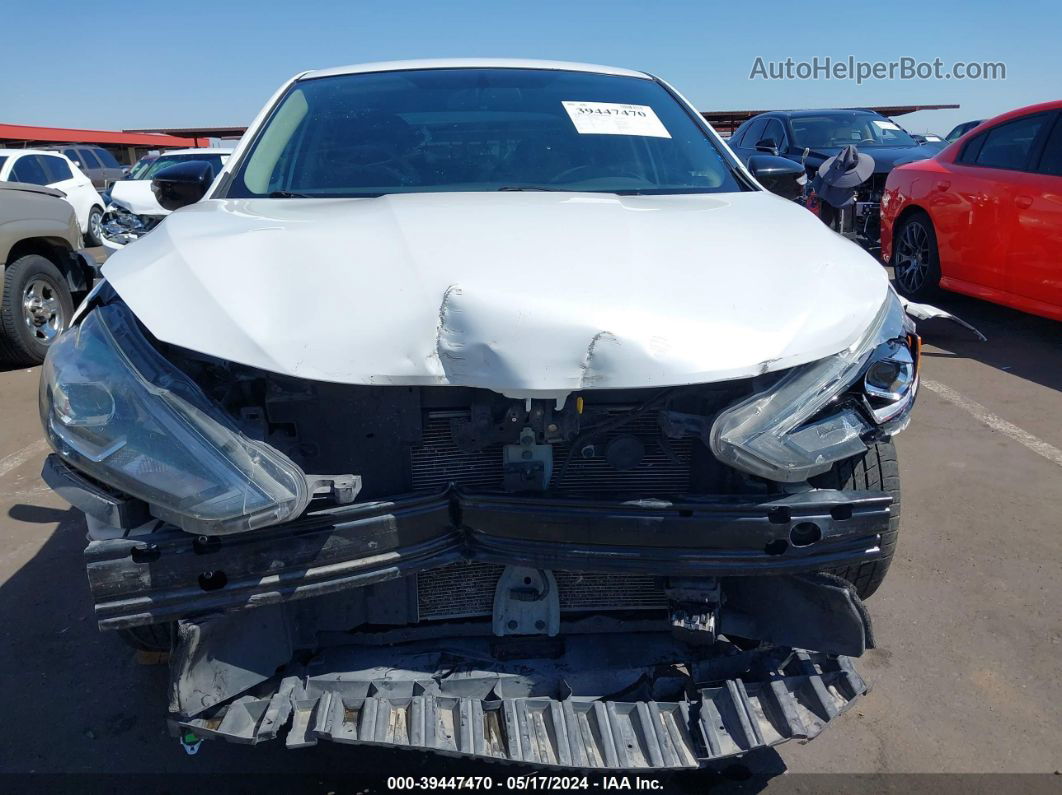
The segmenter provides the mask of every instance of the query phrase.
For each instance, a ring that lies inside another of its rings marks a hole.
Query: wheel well
[[[44,257],[49,260],[62,271],[67,265],[67,261],[70,248],[65,242],[57,238],[41,238],[23,239],[11,247],[6,265],[9,265],[22,257],[32,254],[36,254]]]
[[[912,204],[903,209],[892,224],[892,238],[889,265],[892,261],[892,256],[895,252],[896,246],[897,233],[908,218],[918,215],[925,216],[932,227],[932,220],[927,211],[917,205]]]
[[[893,228],[896,229],[911,216],[918,215],[926,216],[927,220],[932,224],[932,220],[927,211],[920,206],[916,205],[910,205],[902,210],[893,225]]]
[[[85,289],[84,278],[73,266],[73,261],[70,255],[72,251],[66,241],[60,238],[50,238],[40,237],[21,240],[11,247],[5,267],[9,265],[22,257],[33,254],[39,255],[52,262],[65,278],[72,292]]]

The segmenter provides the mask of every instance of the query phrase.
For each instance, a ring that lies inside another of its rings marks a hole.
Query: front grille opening
[[[471,562],[464,562],[417,574],[417,601],[420,620],[444,620],[492,616],[495,590],[504,567],[500,565]],[[661,578],[642,575],[612,574],[566,571],[553,571],[557,584],[561,612],[663,610],[668,605]]]
[[[597,454],[586,459],[580,450],[572,452],[569,444],[555,444],[553,448],[554,463],[549,492],[553,494],[601,496],[619,494],[629,497],[672,497],[690,493],[694,439],[689,438],[674,440],[662,438],[655,412],[647,412],[620,427],[591,439]],[[467,489],[482,490],[501,490],[503,486],[503,444],[490,445],[481,450],[468,452],[458,449],[451,433],[451,415],[428,415],[424,425],[421,443],[411,448],[412,485],[415,490],[439,491],[454,483]],[[605,450],[612,440],[625,435],[634,436],[644,446],[645,454],[638,466],[625,470],[616,469],[605,459]],[[566,470],[563,464],[571,452],[571,458]]]

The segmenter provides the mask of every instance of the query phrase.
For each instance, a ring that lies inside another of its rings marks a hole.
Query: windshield
[[[210,163],[213,167],[215,175],[219,173],[223,166],[223,154],[190,153],[178,155],[163,155],[145,163],[143,160],[137,163],[126,178],[128,180],[140,180],[151,179],[161,170],[178,163],[193,161],[202,161]]]
[[[797,148],[825,149],[842,147],[852,144],[862,147],[885,146],[918,146],[917,142],[898,125],[885,117],[866,113],[830,113],[821,115],[793,116],[790,120]]]
[[[980,121],[970,121],[958,125],[947,135],[945,140],[949,142],[953,142],[972,129],[980,124]]]
[[[150,155],[142,158],[134,164],[125,178],[127,180],[135,180],[140,178],[140,174],[158,157],[154,155]]]
[[[476,68],[402,71],[316,78],[295,83],[274,109],[227,189],[229,197],[274,196],[328,197],[371,196],[402,192],[549,190],[631,193],[723,192],[741,190],[730,166],[704,130],[666,89],[650,79],[553,70]]]

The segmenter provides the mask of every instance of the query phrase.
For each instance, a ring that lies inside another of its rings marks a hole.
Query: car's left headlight
[[[918,389],[919,340],[896,294],[890,289],[881,310],[861,339],[850,348],[821,360],[793,368],[764,390],[723,411],[714,422],[710,438],[712,450],[720,461],[740,470],[775,481],[788,482],[801,481],[828,470],[834,462],[865,453],[869,440],[897,433],[905,427]]]
[[[95,308],[50,347],[43,369],[40,388],[41,417],[48,442],[67,463],[100,482],[148,503],[153,514],[195,534],[220,535],[243,532],[296,518],[306,508],[312,493],[305,474],[295,463],[271,446],[243,435],[185,374],[166,360],[141,334],[131,313],[123,304],[115,303]]]

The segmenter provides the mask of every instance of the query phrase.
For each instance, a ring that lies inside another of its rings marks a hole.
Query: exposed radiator
[[[555,493],[589,495],[621,494],[626,498],[679,496],[689,491],[693,439],[662,440],[655,413],[648,412],[623,426],[594,440],[598,455],[588,459],[575,454],[563,476],[559,475],[570,449],[568,444],[554,444],[554,474],[549,490]],[[450,420],[446,417],[429,417],[424,424],[422,444],[411,449],[412,481],[415,490],[441,490],[452,482],[467,488],[502,489],[502,445],[492,445],[478,451],[464,452],[457,448],[452,438]],[[638,467],[628,470],[617,470],[604,458],[604,450],[611,439],[627,434],[635,436],[645,447],[645,455]]]
[[[417,586],[419,615],[421,620],[492,616],[495,588],[504,566],[466,561],[419,574]],[[554,571],[561,611],[665,609],[667,603],[662,584],[658,578],[643,575],[609,574],[563,571]]]

